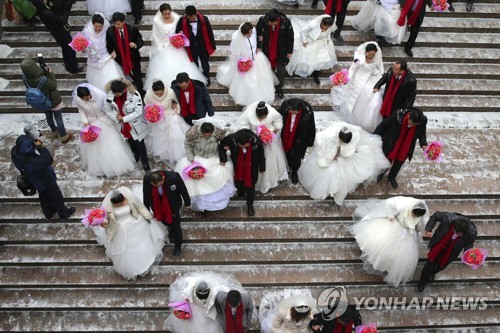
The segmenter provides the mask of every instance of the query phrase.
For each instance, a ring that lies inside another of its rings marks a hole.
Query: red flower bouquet
[[[263,144],[269,144],[273,141],[274,135],[265,125],[261,125],[257,127],[257,133]]]
[[[79,32],[78,32],[73,39],[68,45],[75,51],[77,52],[81,52],[85,50],[86,48],[90,46],[91,42],[86,38]]]
[[[244,73],[248,71],[253,67],[253,63],[252,59],[242,58],[243,59],[239,59],[237,64],[238,68],[238,70],[240,73]]]
[[[432,2],[432,6],[436,12],[441,12],[445,11],[449,8],[449,4],[445,1],[447,0],[433,0]]]
[[[196,180],[202,179],[205,175],[207,171],[207,169],[197,162],[195,162],[190,165],[184,168],[183,170],[183,174],[189,178]]]
[[[442,161],[443,157],[442,152],[442,148],[444,145],[442,142],[438,141],[432,141],[427,147],[424,151],[424,157],[428,160],[438,163]]]
[[[101,131],[101,128],[94,126],[91,125],[84,128],[80,131],[80,138],[81,142],[86,143],[91,143],[97,140]]]
[[[342,69],[342,70],[335,73],[329,77],[330,81],[333,85],[343,85],[347,84],[350,80],[350,79],[348,75],[349,73],[347,69]]]
[[[173,315],[177,318],[181,320],[188,320],[191,318],[192,312],[189,302],[187,300],[182,302],[169,303],[168,306],[170,306],[174,308]]]
[[[101,206],[100,208],[96,209],[85,209],[85,217],[81,221],[84,225],[89,226],[97,226],[101,225],[106,218],[107,216],[105,208]]]
[[[145,117],[146,120],[151,123],[155,123],[163,119],[164,109],[161,105],[147,104],[144,109]]]
[[[360,325],[355,328],[355,332],[358,333],[377,333],[377,325],[375,322],[373,322],[363,325]]]
[[[461,259],[463,263],[464,263],[469,266],[473,269],[477,269],[478,268],[483,264],[486,259],[488,255],[488,251],[486,249],[478,248],[473,248],[464,252]]]
[[[180,33],[171,35],[170,36],[169,38],[171,45],[178,49],[184,47],[186,47],[190,45],[189,39],[182,33]]]

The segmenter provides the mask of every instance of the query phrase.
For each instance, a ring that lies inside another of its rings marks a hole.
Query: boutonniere
[[[171,185],[170,188],[171,191],[175,191],[176,189],[176,185],[174,184],[175,185]]]

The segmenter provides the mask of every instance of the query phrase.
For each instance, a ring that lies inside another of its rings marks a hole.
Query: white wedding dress
[[[375,0],[367,0],[363,5],[358,14],[351,19],[351,23],[354,28],[359,31],[368,31],[373,30],[377,36],[383,36],[386,41],[393,44],[400,44],[404,38],[406,31],[406,24],[402,27],[397,24],[397,22],[401,14],[401,9],[398,0],[380,0],[380,4]]]
[[[337,62],[335,47],[330,34],[337,29],[335,23],[325,31],[321,31],[320,24],[324,17],[330,17],[326,14],[315,18],[306,23],[294,18],[290,19],[294,30],[294,51],[286,68],[290,76],[294,74],[299,76],[306,77],[312,74],[312,72],[318,70],[331,69]],[[302,45],[307,42],[307,46]]]
[[[390,162],[386,158],[382,150],[382,143],[380,136],[367,133],[357,126],[338,121],[331,126],[317,134],[312,153],[304,160],[298,171],[299,181],[310,194],[311,198],[323,200],[328,196],[333,196],[336,204],[341,205],[348,194],[356,189],[359,184],[372,182],[380,172],[390,166]],[[339,138],[339,132],[345,128],[352,133],[352,139],[348,144],[342,143]]]
[[[172,109],[172,102],[178,103],[173,90],[164,81],[165,90],[162,96],[159,97],[155,94],[150,86],[147,91],[144,100],[146,105],[152,104],[155,105],[161,105],[164,109],[163,119],[155,123],[149,123],[151,129],[148,135],[145,139],[147,150],[156,162],[167,161],[173,164],[177,163],[177,161],[186,156],[184,148],[185,133],[189,130],[189,126],[178,113],[179,107],[176,110]]]
[[[218,292],[227,292],[230,290],[237,290],[243,293],[247,293],[236,279],[231,276],[224,276],[211,272],[201,272],[197,273],[193,273],[181,277],[171,284],[169,290],[169,302],[171,303],[189,300],[192,313],[190,320],[181,320],[170,314],[164,322],[164,329],[176,333],[192,333],[196,332],[211,333],[222,333],[223,331],[218,318],[219,315],[216,310],[215,301]],[[198,298],[195,291],[197,286],[200,282],[205,282],[210,290],[208,298],[203,300]]]
[[[175,33],[176,26],[179,19],[179,15],[172,11],[170,15],[174,18],[172,23],[165,23],[162,18],[161,12],[158,11],[153,20],[152,43],[150,50],[150,61],[146,76],[145,89],[151,87],[152,83],[160,78],[164,84],[169,87],[179,73],[186,72],[191,79],[197,80],[206,84],[207,80],[195,63],[191,62],[185,48],[178,49],[171,45],[169,37]]]
[[[356,210],[353,217],[356,222],[350,230],[362,252],[361,258],[365,263],[364,268],[367,272],[382,274],[386,283],[396,286],[404,284],[412,279],[419,259],[419,251],[422,240],[419,230],[421,224],[425,224],[429,218],[429,211],[424,201],[409,197],[396,196],[383,201],[375,200],[370,200],[360,205]],[[428,212],[422,217],[412,217],[413,208],[425,208]]]
[[[364,130],[371,133],[382,120],[380,109],[382,105],[382,97],[383,91],[374,94],[373,89],[375,85],[384,73],[384,70],[381,50],[376,42],[367,42],[360,45],[354,53],[354,61],[349,70],[349,76],[350,80],[344,87],[334,86],[331,90],[331,99],[334,111],[340,111],[339,117],[347,123],[359,126]],[[376,44],[377,50],[373,62],[369,63],[366,61],[365,50],[367,44]]]
[[[89,83],[102,90],[105,90],[105,86],[111,81],[125,78],[122,68],[114,60],[108,52],[106,48],[106,33],[107,29],[110,25],[106,18],[104,24],[102,31],[98,33],[96,33],[92,24],[91,20],[89,20],[82,31],[82,33],[91,43],[85,52],[87,55],[87,60],[86,79]]]
[[[255,186],[256,191],[260,191],[262,193],[266,193],[271,189],[278,186],[279,181],[288,180],[288,166],[280,135],[280,132],[283,126],[283,120],[281,114],[271,106],[266,104],[269,113],[263,120],[259,120],[256,115],[256,108],[259,102],[255,102],[244,108],[242,113],[238,120],[239,128],[246,128],[251,130],[258,135],[257,128],[263,125],[272,132],[275,130],[278,132],[274,135],[272,142],[268,144],[264,144],[264,149],[266,168],[265,173],[259,173],[258,180]]]
[[[309,289],[286,289],[282,291],[265,293],[260,303],[258,316],[261,332],[266,333],[277,332],[273,330],[273,323],[277,313],[281,311],[282,313],[288,311],[292,307],[305,305],[310,307],[312,315],[318,312],[316,300],[313,298]],[[296,326],[307,326],[306,322],[299,322]],[[302,332],[304,331],[297,328],[296,332]]]
[[[114,122],[106,115],[102,109],[106,94],[90,84],[79,85],[88,87],[91,93],[92,97],[89,101],[85,101],[76,95],[76,88],[73,94],[73,105],[77,107],[83,123],[85,123],[102,128],[96,141],[88,143],[78,141],[80,153],[81,164],[83,168],[88,170],[91,175],[98,176],[115,177],[134,170],[136,165],[132,152],[130,148],[116,128]]]
[[[87,0],[88,12],[91,16],[97,13],[103,13],[107,19],[111,19],[113,13],[120,12],[126,14],[131,11],[130,0]]]
[[[243,35],[240,30],[241,26],[233,35],[230,47],[232,53],[225,62],[218,68],[217,77],[217,82],[229,88],[229,94],[234,100],[236,104],[245,106],[257,101],[264,101],[269,104],[273,103],[275,95],[275,87],[279,82],[272,69],[269,61],[262,51],[257,53],[257,35],[254,27],[252,31],[252,35],[248,38]],[[253,60],[253,65],[251,69],[241,74],[238,70],[238,59]]]

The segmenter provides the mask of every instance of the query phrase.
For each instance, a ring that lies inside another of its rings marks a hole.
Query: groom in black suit
[[[125,75],[130,75],[132,78],[135,86],[142,96],[145,94],[143,88],[141,65],[141,58],[139,50],[144,44],[142,36],[137,27],[125,22],[125,14],[117,12],[112,15],[113,26],[109,27],[106,33],[106,47],[108,52],[113,56],[115,60],[123,69]]]

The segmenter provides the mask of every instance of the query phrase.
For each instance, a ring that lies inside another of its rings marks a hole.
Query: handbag
[[[23,173],[22,173],[17,176],[17,185],[18,189],[22,192],[24,196],[32,196],[36,194],[36,189],[33,185]]]

